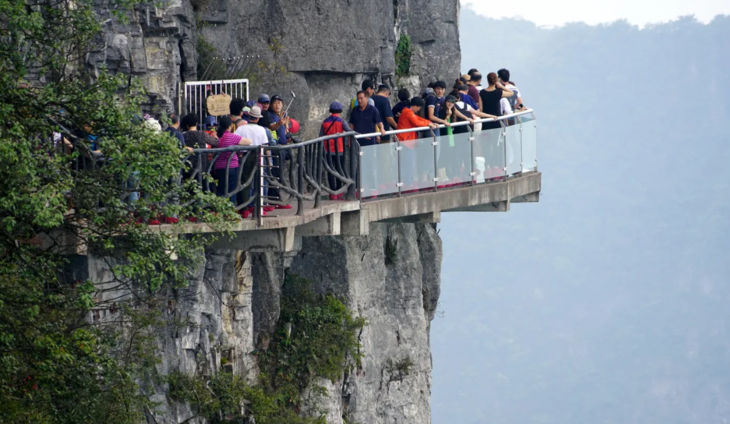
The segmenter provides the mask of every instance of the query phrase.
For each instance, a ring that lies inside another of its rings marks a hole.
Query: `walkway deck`
[[[314,209],[312,202],[307,203],[303,216],[297,216],[294,209],[286,210],[277,210],[268,214],[260,226],[253,218],[234,223],[231,229],[236,235],[232,240],[220,240],[213,244],[213,248],[227,248],[243,250],[255,248],[277,248],[287,252],[296,248],[297,238],[309,236],[335,236],[340,235],[361,236],[369,234],[369,223],[375,222],[432,223],[440,222],[442,212],[508,212],[512,203],[538,202],[541,188],[541,173],[537,172],[510,178],[501,182],[485,183],[416,194],[403,197],[395,197],[365,201],[322,201],[320,208]],[[211,233],[216,231],[204,223],[183,225],[183,231],[189,233]],[[160,225],[160,231],[173,231],[173,225]]]

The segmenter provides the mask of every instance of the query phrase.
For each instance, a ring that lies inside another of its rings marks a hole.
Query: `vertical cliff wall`
[[[352,98],[365,78],[375,78],[396,87],[422,88],[427,82],[436,78],[450,80],[459,75],[460,55],[458,22],[459,0],[391,0],[296,0],[169,0],[153,6],[139,6],[126,25],[113,20],[103,1],[97,9],[105,22],[105,35],[99,40],[100,50],[88,56],[87,65],[95,70],[105,65],[112,72],[131,73],[144,80],[151,96],[147,108],[156,112],[177,110],[177,83],[197,80],[198,60],[202,49],[220,57],[260,56],[249,75],[252,83],[252,95],[265,92],[269,94],[280,93],[286,98],[290,90],[295,90],[297,97],[290,114],[301,121],[306,135],[315,133],[331,102],[337,100],[344,102]],[[412,45],[410,75],[401,78],[395,75],[395,51],[399,38],[408,33]]]
[[[211,376],[224,369],[255,383],[259,373],[254,352],[266,350],[280,311],[279,303],[285,273],[294,273],[311,280],[315,291],[342,299],[355,316],[366,318],[367,322],[359,337],[364,355],[361,366],[334,382],[324,381],[318,383],[327,389],[327,395],[319,398],[310,406],[327,411],[327,424],[365,423],[372,424],[430,424],[431,356],[429,342],[430,323],[436,310],[440,288],[441,242],[432,224],[372,224],[370,237],[305,237],[298,252],[286,255],[275,251],[246,252],[231,250],[208,250],[204,261],[190,278],[188,287],[168,292],[169,301],[161,307],[166,325],[157,335],[159,358],[157,373],[165,376],[177,370],[189,375]],[[150,398],[158,405],[156,409],[148,411],[147,422],[159,424],[206,423],[204,419],[196,417],[190,405],[172,398],[165,380],[151,379],[142,385]],[[111,300],[122,303],[129,292],[122,288],[111,288],[113,259],[89,257],[75,266],[80,278],[90,278],[101,289],[97,296],[99,302]],[[114,309],[94,312],[93,320],[114,320]]]

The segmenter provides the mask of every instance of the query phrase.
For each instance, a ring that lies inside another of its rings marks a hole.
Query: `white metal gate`
[[[184,86],[183,115],[189,113],[197,113],[201,125],[207,115],[206,106],[206,100],[208,96],[218,94],[226,94],[230,95],[232,99],[239,98],[249,101],[249,79],[237,79],[235,80],[204,81],[186,82]]]

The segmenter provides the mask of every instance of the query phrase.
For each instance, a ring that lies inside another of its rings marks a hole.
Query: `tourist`
[[[218,154],[213,165],[214,171],[213,175],[217,183],[216,195],[223,197],[228,197],[228,194],[236,190],[238,184],[239,176],[238,170],[239,166],[238,155],[234,152],[227,152]],[[217,135],[219,139],[218,148],[225,148],[240,145],[251,145],[253,141],[249,138],[244,138],[233,133],[236,129],[229,116],[222,116],[218,123]],[[231,202],[236,205],[236,194],[229,197]]]
[[[361,91],[365,93],[368,99],[368,105],[375,106],[374,100],[371,98],[374,94],[375,90],[375,82],[367,78],[361,85]],[[353,110],[358,106],[357,94],[356,97],[351,100],[349,109],[348,110],[351,114]]]
[[[283,101],[280,95],[275,95],[271,97],[270,107],[268,112],[270,123],[268,127],[275,135],[278,145],[287,144],[287,129],[290,122],[289,117],[283,115]]]
[[[287,136],[287,128],[290,122],[289,117],[283,115],[283,101],[280,95],[273,95],[270,100],[270,105],[267,111],[262,111],[263,118],[259,119],[259,124],[263,121],[267,123],[266,127],[270,130],[277,145],[284,145],[288,143]],[[273,163],[274,165],[271,169],[271,176],[283,183],[283,169],[285,162],[289,159],[289,155],[287,151],[278,151],[273,154]],[[269,189],[269,197],[280,201],[280,191],[273,187]],[[276,209],[290,209],[292,205],[277,205]]]
[[[270,107],[270,97],[266,94],[261,94],[258,99],[257,105],[261,109],[262,113],[262,118],[258,120],[258,125],[262,126],[266,128],[270,128],[272,122],[270,116],[268,112]]]
[[[194,113],[190,113],[182,118],[181,125],[183,132],[184,141],[186,146],[192,149],[203,149],[213,147],[218,147],[218,139],[210,135],[203,131],[198,131],[198,115]],[[189,169],[183,172],[183,178],[187,179],[195,175],[195,171],[198,167],[198,159],[201,158],[200,169],[203,174],[209,172],[209,162],[207,154],[196,154],[188,157]]]
[[[411,96],[410,91],[404,88],[399,90],[397,96],[399,101],[392,109],[392,111],[396,124],[404,108],[408,107]],[[394,127],[397,128],[397,125]]]
[[[353,130],[361,134],[370,134],[379,131],[382,135],[386,134],[383,128],[382,120],[377,109],[368,103],[369,98],[364,90],[357,93],[358,106],[353,109],[349,120],[350,126]],[[361,162],[363,162],[361,174],[362,176],[362,188],[368,188],[371,196],[377,196],[377,186],[375,178],[376,166],[376,152],[375,148],[367,148],[380,142],[380,136],[358,139],[362,148]]]
[[[397,124],[394,119],[392,110],[389,99],[390,93],[390,87],[386,85],[380,85],[377,94],[371,98],[374,102],[374,105],[378,111],[382,120],[383,128],[385,132],[389,131],[393,128],[397,127]],[[386,135],[381,138],[381,143],[385,143],[389,142],[389,136]]]
[[[453,135],[468,133],[469,129],[464,125],[453,127],[450,125],[441,129],[441,141],[438,161],[439,165],[439,181],[443,183],[449,179],[453,179],[460,174],[464,163],[463,159],[469,157],[469,144],[467,140],[456,140]],[[440,118],[452,124],[459,122],[468,121],[473,125],[474,120],[472,115],[465,115],[456,107],[457,99],[454,95],[450,95],[445,98],[444,105],[440,112]]]
[[[352,131],[349,125],[341,117],[343,110],[343,105],[338,102],[333,102],[330,106],[329,110],[331,115],[323,121],[320,129],[319,136],[321,137],[343,133]],[[327,154],[327,161],[330,167],[342,175],[346,175],[343,171],[345,166],[344,151],[344,144],[345,140],[342,136],[324,141],[324,147]],[[327,172],[330,191],[338,191],[342,186],[342,182],[331,173]],[[330,200],[341,200],[346,193],[342,193],[338,195],[330,194]]]
[[[504,97],[509,97],[513,96],[513,92],[503,86],[499,81],[496,73],[492,72],[487,75],[488,87],[480,92],[481,106],[481,110],[482,112],[490,115],[501,116],[501,107],[500,100]],[[483,125],[483,129],[492,129],[501,127],[499,122],[488,122]]]
[[[169,122],[168,126],[165,131],[178,140],[180,148],[188,150],[189,153],[192,153],[192,148],[186,146],[184,138],[182,134],[179,130],[180,126],[180,120],[178,114],[173,113],[168,116]]]
[[[365,91],[359,91],[357,95],[358,106],[352,110],[349,122],[353,130],[361,134],[365,134],[374,133],[378,131],[384,136],[384,131],[381,117],[378,111],[373,105],[369,104],[370,99]],[[360,145],[365,146],[373,145],[380,142],[381,136],[360,139]]]
[[[478,108],[478,105],[474,103],[473,99],[468,94],[468,86],[464,85],[459,87],[458,93],[459,95],[456,99],[455,108],[469,120],[474,117],[483,118],[490,118],[497,119],[499,116],[482,113]],[[473,127],[474,132],[481,130],[481,123],[476,123]],[[456,134],[461,131],[455,131]]]
[[[247,124],[247,122],[243,116],[245,106],[246,108],[246,103],[243,99],[237,98],[232,100],[229,107],[230,109],[230,117],[233,123],[237,128]]]
[[[234,134],[242,138],[251,140],[250,146],[260,146],[268,144],[267,129],[258,125],[258,120],[262,118],[262,114],[261,110],[258,106],[254,106],[249,112],[250,125],[244,125],[239,127],[235,130]],[[249,187],[244,188],[238,196],[239,206],[245,206],[239,212],[244,219],[248,218],[249,214],[253,212],[253,204],[249,205],[251,197],[251,191],[259,188],[259,182],[254,177],[253,184]],[[245,153],[241,179],[246,182],[256,170],[258,155],[257,151],[253,150]],[[264,212],[273,210],[273,207],[265,207]]]
[[[516,112],[525,109],[520,91],[513,82],[510,81],[510,74],[509,70],[503,68],[498,71],[498,76],[503,86],[513,92],[515,94],[507,99],[510,105],[511,111]]]
[[[426,117],[431,121],[440,124],[449,126],[450,123],[440,118],[439,117],[441,108],[443,104],[443,99],[446,89],[446,85],[444,81],[436,81],[435,83],[431,84],[432,92],[428,91],[425,99],[426,107]]]
[[[406,132],[398,135],[399,140],[406,148],[401,151],[402,172],[401,177],[402,182],[408,187],[415,183],[415,175],[414,171],[415,159],[415,141],[418,137],[417,132]],[[422,98],[414,97],[409,103],[408,107],[403,108],[398,122],[397,129],[401,130],[429,126],[432,130],[438,127],[435,123],[417,115],[425,106],[425,102]],[[418,163],[420,167],[428,166],[428,164]],[[433,168],[433,162],[429,165]]]
[[[471,79],[467,82],[468,88],[468,94],[479,107],[481,109],[479,92],[481,90],[477,87],[481,86],[482,75],[477,72],[471,75]]]

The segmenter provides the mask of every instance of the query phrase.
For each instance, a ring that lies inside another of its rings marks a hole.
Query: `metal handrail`
[[[311,140],[283,145],[239,145],[206,149],[194,148],[186,160],[193,166],[183,169],[182,179],[196,181],[205,192],[217,190],[222,197],[244,197],[238,199],[236,209],[253,208],[258,223],[263,225],[264,205],[297,205],[296,214],[303,215],[306,208],[319,208],[326,196],[353,201],[367,201],[377,197],[410,195],[412,184],[419,186],[416,191],[429,190],[436,192],[452,186],[448,181],[458,180],[459,185],[475,185],[480,174],[477,163],[486,158],[489,165],[485,168],[484,182],[498,181],[526,172],[537,171],[536,121],[513,119],[534,113],[532,108],[497,118],[475,119],[474,123],[501,122],[501,127],[479,132],[470,127],[471,121],[459,121],[450,127],[467,127],[458,133],[468,134],[468,140],[463,138],[458,141],[460,148],[467,148],[467,153],[461,150],[458,157],[448,156],[449,151],[448,136],[439,135],[438,129],[447,128],[443,124],[434,129],[423,127],[387,131],[386,135],[392,136],[392,143],[377,148],[369,146],[361,149],[358,139],[382,135],[380,133],[362,134],[352,131],[323,136]],[[413,163],[413,147],[399,140],[399,134],[427,131],[429,135],[420,135],[419,148],[433,155],[433,164]],[[378,169],[370,169],[388,163],[393,167],[397,162],[397,176],[372,179]],[[330,151],[328,141],[343,139],[343,151]],[[215,170],[215,164],[221,156],[229,153],[224,167]],[[283,198],[266,193],[267,189],[276,189],[285,194]],[[143,183],[125,191],[145,191]],[[237,167],[231,167],[235,155],[242,157]],[[458,173],[447,170],[455,164],[461,168]],[[532,135],[527,139],[522,132],[529,128]],[[449,177],[438,175],[445,166]],[[93,167],[96,159],[89,156],[89,166]],[[373,173],[363,182],[364,171]],[[388,184],[391,188],[380,189],[378,184]],[[75,167],[82,170],[88,167],[85,163]],[[209,178],[218,172],[219,180]],[[77,155],[86,161],[86,155]],[[415,173],[421,174],[414,180]]]
[[[360,133],[353,131],[349,132],[341,133],[324,136],[311,140],[303,142],[287,144],[283,145],[267,146],[268,149],[273,150],[288,150],[297,149],[303,146],[306,146],[333,139],[354,136]]]

